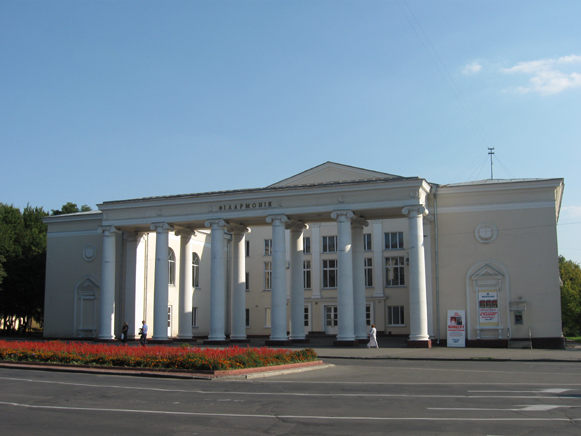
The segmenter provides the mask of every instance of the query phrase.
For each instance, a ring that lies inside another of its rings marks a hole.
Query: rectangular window
[[[367,233],[363,235],[363,239],[364,251],[372,251],[372,235],[369,233]]]
[[[192,327],[198,327],[198,308],[196,307],[192,307]]]
[[[333,253],[337,251],[337,236],[324,236],[322,237],[323,245],[322,252],[325,253]]]
[[[327,327],[334,327],[338,326],[338,310],[337,306],[326,306],[325,309],[325,322]]]
[[[391,257],[385,258],[386,270],[385,268],[386,287],[397,286],[405,286],[405,274],[404,257],[399,257]]]
[[[385,250],[398,249],[403,249],[404,247],[403,232],[393,232],[389,233],[385,233]]]
[[[303,237],[303,253],[306,254],[310,254],[311,252],[311,250],[310,237]]]
[[[269,291],[273,288],[271,288],[272,282],[272,263],[270,262],[265,262],[264,265],[264,289]]]
[[[388,325],[397,326],[404,326],[404,306],[388,306]]]
[[[268,256],[272,255],[272,239],[265,239],[264,242],[264,255]]]
[[[307,260],[303,260],[303,271],[304,285],[304,289],[311,289],[311,261]]]
[[[305,327],[309,327],[309,306],[305,306],[304,309],[304,325]]]
[[[371,305],[366,305],[366,324],[367,326],[371,326]]]
[[[250,241],[246,240],[248,241],[245,241],[245,256],[248,257],[250,256]]]
[[[248,329],[250,326],[250,322],[249,315],[250,317],[250,312],[248,308],[246,308],[245,311],[245,325]]]
[[[245,275],[245,290],[248,291],[250,290],[249,285],[249,272],[246,272]]]
[[[365,258],[364,261],[364,269],[365,283],[365,287],[373,287],[373,271],[372,262],[373,262],[372,258]]]
[[[271,328],[271,310],[270,308],[266,308],[265,311],[265,328]]]
[[[337,259],[328,259],[323,261],[323,288],[327,289],[332,288],[337,288]]]

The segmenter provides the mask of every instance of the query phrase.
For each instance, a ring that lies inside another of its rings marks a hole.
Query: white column
[[[289,220],[285,215],[267,216],[266,222],[272,223],[272,279],[271,302],[271,333],[270,340],[275,341],[288,341],[287,330],[286,286],[286,259],[285,236],[285,227],[284,223]]]
[[[168,340],[168,294],[169,272],[168,256],[169,246],[169,231],[175,230],[172,226],[165,222],[151,223],[151,230],[156,230],[156,250],[155,269],[154,292],[154,301],[153,340]]]
[[[410,304],[410,334],[409,341],[425,342],[429,347],[429,340],[427,316],[426,284],[423,227],[423,216],[428,214],[427,208],[420,206],[409,206],[402,210],[403,214],[408,216],[409,232],[409,282]]]
[[[180,229],[175,232],[176,236],[180,236],[180,266],[179,289],[179,307],[178,312],[179,326],[177,338],[182,339],[192,339],[192,299],[193,295],[192,276],[192,255],[191,240],[195,232],[189,229]]]
[[[331,217],[337,220],[338,238],[338,287],[337,291],[338,309],[338,330],[337,341],[355,341],[354,324],[353,278],[352,236],[351,238],[351,219],[355,216],[352,211],[344,210],[332,212]]]
[[[385,242],[383,228],[383,224],[382,220],[373,220],[373,234],[372,238],[373,250],[373,263],[374,297],[384,297],[384,280],[383,276],[385,267],[383,255]]]
[[[210,298],[210,328],[209,341],[225,341],[225,333],[226,283],[224,270],[226,266],[224,228],[228,225],[224,220],[220,219],[206,220],[205,227],[211,227],[211,275]]]
[[[232,233],[233,237],[232,242],[232,329],[230,337],[231,340],[246,340],[246,290],[245,275],[246,271],[245,264],[245,233],[250,230],[243,225],[236,225],[232,224],[228,227],[228,231]]]
[[[291,280],[290,308],[291,316],[291,329],[290,340],[305,340],[304,315],[304,300],[303,257],[303,231],[306,227],[302,221],[293,221],[287,226],[290,230],[290,258]]]
[[[363,228],[367,226],[368,222],[363,219],[355,219],[351,221],[352,239],[353,263],[353,287],[354,309],[354,323],[355,339],[359,340],[363,340],[367,339],[366,312],[366,294],[364,270],[364,257],[363,234]]]
[[[115,234],[120,233],[114,226],[102,226],[98,229],[103,235],[103,249],[101,279],[100,312],[100,319],[98,340],[114,340],[114,335],[115,294],[115,269],[116,247],[116,239]]]
[[[138,337],[137,333],[143,319],[143,304],[144,282],[144,264],[143,233],[126,233],[124,236],[126,240],[125,283],[125,302],[124,319],[128,324],[128,338],[134,338]]]
[[[310,223],[309,227],[311,230],[311,269],[312,281],[311,279],[312,295],[312,299],[320,299],[321,297],[321,235],[320,231],[321,223]]]

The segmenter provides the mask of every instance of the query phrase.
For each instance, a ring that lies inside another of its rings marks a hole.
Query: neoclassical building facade
[[[242,342],[251,337],[263,337],[269,345],[306,342],[311,335],[333,335],[337,345],[353,345],[366,340],[371,323],[384,335],[407,335],[409,346],[423,347],[446,343],[447,310],[464,310],[468,345],[484,345],[532,336],[536,346],[557,347],[562,345],[557,240],[557,224],[564,183],[562,179],[489,180],[451,185],[437,185],[417,177],[404,177],[328,162],[264,188],[110,201],[100,204],[97,211],[48,217],[48,245],[44,337],[116,339],[124,321],[129,323],[129,337],[136,337],[142,320],[148,323],[153,341],[202,339],[210,343]]]

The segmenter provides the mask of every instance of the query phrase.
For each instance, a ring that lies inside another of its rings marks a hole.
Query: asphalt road
[[[221,380],[184,380],[51,372],[0,368],[0,432],[1,436],[24,435],[232,435],[397,435],[401,434],[448,435],[581,435],[581,368],[579,363],[535,362],[468,362],[324,359],[337,366],[328,369],[243,381]]]

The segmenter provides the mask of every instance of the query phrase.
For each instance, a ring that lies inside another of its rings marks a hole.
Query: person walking
[[[124,323],[121,330],[121,342],[124,344],[122,345],[127,345],[128,324],[129,323],[125,322]]]
[[[147,343],[147,337],[148,327],[144,319],[142,322],[142,327],[140,330],[140,342],[142,346],[145,346]]]
[[[369,336],[370,336],[370,340],[368,344],[367,345],[368,348],[375,347],[375,348],[379,348],[376,337],[376,329],[374,324],[370,326],[372,327],[371,328]]]

